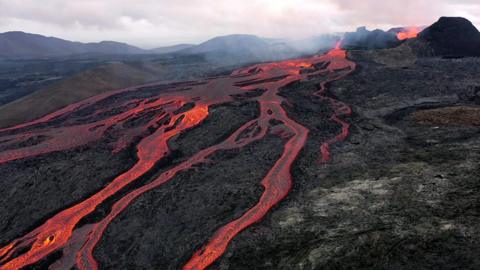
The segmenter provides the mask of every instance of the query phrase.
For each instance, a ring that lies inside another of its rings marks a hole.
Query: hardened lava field
[[[6,244],[0,251],[1,269],[16,269],[37,264],[49,265],[49,269],[96,269],[100,267],[95,257],[95,249],[112,223],[144,194],[160,190],[170,204],[158,211],[173,219],[169,225],[165,220],[155,226],[183,227],[176,235],[167,235],[162,239],[156,239],[161,245],[169,248],[168,239],[172,237],[190,239],[189,243],[178,245],[166,253],[165,258],[179,254],[160,267],[178,267],[183,264],[183,269],[205,269],[221,257],[233,239],[242,231],[261,220],[275,206],[287,196],[292,186],[291,168],[308,141],[309,129],[288,116],[286,108],[295,106],[279,93],[284,87],[303,81],[316,79],[320,81],[312,90],[311,98],[323,106],[325,114],[317,117],[328,123],[324,128],[327,135],[318,148],[318,158],[313,165],[321,166],[330,160],[330,146],[346,139],[350,125],[342,118],[351,114],[349,106],[325,94],[327,84],[340,79],[355,70],[355,64],[346,59],[346,52],[337,48],[324,55],[302,59],[261,64],[237,70],[230,75],[210,78],[205,80],[170,84],[154,84],[119,90],[92,97],[31,122],[0,130],[0,161],[5,172],[20,167],[26,168],[26,173],[48,175],[52,187],[43,187],[44,192],[18,204],[45,201],[53,201],[35,210],[36,219],[22,219],[24,209],[14,210],[6,220],[11,229],[2,241]],[[74,199],[54,191],[71,188],[75,184]],[[21,183],[41,189],[46,183],[37,183],[34,177]],[[191,185],[196,179],[203,182],[202,187],[214,189],[195,195],[199,185]],[[63,171],[69,161],[76,161],[68,172]],[[179,207],[187,207],[182,215],[176,216]],[[213,169],[217,175],[204,179]],[[214,131],[201,132],[203,125]],[[105,163],[110,164],[107,172],[102,172]],[[45,171],[38,163],[48,163]],[[60,202],[66,206],[62,209],[57,208]],[[197,217],[196,209],[205,215]],[[5,188],[11,191],[21,186]],[[226,198],[222,202],[215,198]]]

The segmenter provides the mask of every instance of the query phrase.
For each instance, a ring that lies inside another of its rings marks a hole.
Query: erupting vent
[[[421,31],[422,30],[418,27],[406,27],[408,28],[404,28],[398,33],[397,34],[397,38],[400,40],[404,40],[414,38],[416,38]]]

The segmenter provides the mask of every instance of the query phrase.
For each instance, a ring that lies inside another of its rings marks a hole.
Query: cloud
[[[300,37],[330,32],[354,30],[358,26],[364,25],[370,28],[385,28],[404,25],[425,25],[430,24],[443,15],[454,16],[464,16],[473,21],[476,25],[480,25],[480,3],[476,0],[399,0],[395,1],[375,0],[260,0],[239,1],[227,0],[218,1],[206,0],[139,0],[135,1],[119,0],[91,0],[75,1],[53,0],[24,0],[20,1],[0,0],[0,31],[18,30],[56,36],[72,40],[87,41],[114,40],[121,41],[144,47],[151,47],[182,42],[200,42],[214,36],[237,33],[247,33],[270,37]]]

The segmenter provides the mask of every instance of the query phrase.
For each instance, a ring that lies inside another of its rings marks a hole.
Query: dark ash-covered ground
[[[318,146],[312,139],[294,168],[295,187],[288,199],[261,223],[243,233],[234,242],[227,253],[212,269],[479,269],[480,235],[479,217],[480,203],[480,127],[476,121],[445,124],[417,121],[415,114],[433,109],[448,111],[459,105],[478,109],[480,59],[471,58],[448,60],[437,58],[417,60],[415,64],[402,67],[390,67],[373,62],[362,53],[354,53],[350,55],[360,66],[355,74],[333,84],[330,90],[335,96],[353,107],[351,135],[346,143],[334,147],[332,164],[313,166]],[[289,96],[297,105],[290,113],[309,128],[313,128],[312,113],[299,111],[310,103],[304,97],[311,91],[307,83],[288,90]]]
[[[333,146],[331,163],[318,164],[321,143],[339,132],[339,127],[328,120],[332,112],[326,104],[312,97],[320,78],[291,85],[281,91],[293,106],[284,105],[290,116],[311,130],[306,146],[293,168],[294,187],[290,195],[261,222],[241,233],[232,243],[223,257],[210,268],[215,269],[480,269],[480,233],[479,219],[480,203],[480,127],[477,121],[464,120],[461,124],[442,121],[459,105],[476,111],[479,106],[480,58],[449,59],[431,58],[408,61],[403,66],[374,62],[368,53],[352,52],[349,56],[360,65],[354,74],[330,85],[330,94],[352,106],[354,114],[348,120],[352,124],[348,141]],[[240,215],[257,201],[262,191],[260,181],[281,153],[283,141],[276,137],[268,137],[239,151],[225,151],[216,154],[211,162],[181,174],[168,183],[142,196],[130,206],[109,226],[94,254],[102,269],[179,269],[189,258],[220,226]],[[34,228],[51,215],[97,191],[116,175],[127,169],[135,160],[132,148],[112,156],[102,141],[82,148],[0,165],[0,214],[0,246],[4,245]],[[219,142],[240,126],[258,114],[258,105],[248,101],[239,101],[232,104],[215,107],[206,122],[171,141],[173,156],[160,164],[152,174],[142,179],[143,184],[201,149]],[[83,222],[95,220],[104,215],[118,196],[104,204]],[[51,257],[30,268],[45,269],[50,264]],[[135,188],[131,184],[124,192]]]

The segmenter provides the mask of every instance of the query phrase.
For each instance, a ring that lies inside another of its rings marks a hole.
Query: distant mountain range
[[[162,54],[189,55],[202,55],[207,61],[224,65],[231,65],[251,62],[279,60],[288,58],[297,57],[303,54],[314,54],[322,50],[332,48],[339,39],[339,35],[322,35],[299,40],[261,38],[253,35],[239,34],[215,37],[200,44],[182,44],[146,50],[124,43],[112,41],[104,41],[96,43],[88,43],[74,42],[54,37],[49,37],[17,31],[0,33],[0,59],[28,59],[49,58],[80,55],[129,55]],[[462,18],[451,18],[442,17],[438,22],[420,34],[418,39],[434,44],[432,48],[436,54],[462,55],[473,56],[480,55],[480,34],[470,21]],[[377,49],[394,47],[403,42],[396,38],[397,31],[404,28],[394,28],[387,31],[377,30],[369,31],[364,27],[359,27],[356,32],[348,32],[343,35],[342,47],[349,49]],[[441,39],[445,36],[450,36],[448,39]],[[441,44],[437,40],[443,40]]]
[[[48,37],[36,34],[32,34],[16,31],[14,32],[8,32],[0,34],[0,56],[6,58],[37,58],[63,56],[79,54],[132,54],[145,53],[142,49],[123,43],[111,41],[104,41],[97,43],[88,43],[74,42],[53,37]]]
[[[165,54],[169,53],[186,54],[198,54],[205,55],[209,60],[236,63],[246,61],[259,61],[274,60],[296,56],[301,53],[305,53],[307,46],[309,52],[313,53],[323,48],[327,48],[333,46],[334,42],[331,36],[327,38],[319,37],[297,41],[290,41],[286,40],[261,38],[253,35],[232,35],[216,37],[197,45],[193,44],[183,44],[146,50],[128,44],[112,41],[104,41],[96,43],[88,43],[74,42],[54,37],[48,37],[40,35],[15,31],[13,32],[0,33],[0,58],[15,59],[27,59],[61,57],[66,56],[91,54],[120,55],[151,54]]]
[[[75,42],[54,37],[50,37],[18,31],[0,33],[0,58],[25,58],[29,59],[36,58],[46,58],[88,54],[99,54],[120,55],[143,54],[157,54],[170,53],[189,48],[196,45],[190,44],[181,44],[172,46],[156,48],[151,50],[146,50],[124,43],[112,41],[104,41],[96,43],[89,43]]]

